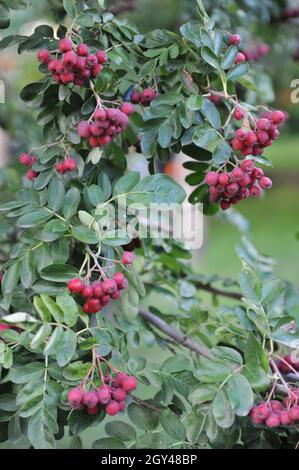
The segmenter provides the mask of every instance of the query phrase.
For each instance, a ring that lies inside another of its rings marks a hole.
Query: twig
[[[208,359],[212,360],[214,357],[210,350],[203,346],[198,343],[191,338],[185,335],[181,332],[177,330],[163,320],[157,316],[143,309],[139,309],[139,314],[146,322],[153,325],[168,336],[173,339],[176,343],[185,347]]]
[[[161,409],[150,404],[142,400],[135,397],[132,397],[135,402],[144,407],[148,409],[157,413],[160,413],[161,411]]]
[[[210,284],[206,284],[201,282],[196,282],[195,285],[198,289],[207,291],[208,292],[214,295],[217,295],[223,297],[239,300],[241,300],[243,296],[239,293],[235,292],[226,291],[212,287]]]

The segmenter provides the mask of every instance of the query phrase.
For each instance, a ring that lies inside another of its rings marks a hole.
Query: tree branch
[[[157,316],[143,309],[140,309],[139,314],[146,322],[153,325],[165,334],[174,340],[177,344],[185,347],[208,359],[214,359],[213,355],[208,348],[201,345],[188,336],[186,336],[181,332],[177,330],[163,320]]]
[[[243,296],[242,294],[236,292],[232,292],[219,289],[213,287],[209,284],[206,284],[201,282],[197,282],[194,284],[199,290],[204,290],[214,295],[233,299],[237,300],[241,300]]]

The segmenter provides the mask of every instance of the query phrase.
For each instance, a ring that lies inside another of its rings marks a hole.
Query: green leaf
[[[227,79],[230,80],[236,80],[243,76],[247,74],[249,70],[249,66],[248,63],[243,62],[238,64],[227,73]]]
[[[196,409],[187,415],[186,422],[186,432],[187,438],[190,443],[193,443],[200,442],[200,439],[201,435],[204,431],[205,426],[207,418],[208,417],[199,410],[200,409]]]
[[[128,415],[133,424],[140,429],[148,431],[149,430],[153,430],[157,427],[159,422],[159,418],[158,414],[154,413],[151,411],[139,405],[132,403],[128,408]]]
[[[64,323],[71,327],[75,325],[77,321],[79,312],[78,310],[78,306],[74,299],[70,295],[66,293],[66,294],[56,297],[56,302],[57,304],[60,308],[64,315]]]
[[[44,373],[44,364],[43,364],[37,362],[33,363],[26,364],[18,367],[13,367],[10,371],[9,375],[12,382],[18,384],[25,384],[42,377]]]
[[[234,65],[238,52],[238,48],[235,46],[231,45],[226,51],[222,59],[221,64],[221,68],[224,70],[226,70],[230,68]]]
[[[254,397],[251,386],[245,376],[241,374],[235,373],[229,379],[225,386],[225,390],[230,401],[233,410],[236,415],[241,416],[247,416],[252,408],[254,401]]]
[[[46,294],[42,294],[41,296],[41,300],[42,300],[44,304],[50,312],[52,316],[57,323],[62,323],[64,320],[64,315],[62,311],[58,305],[57,305],[53,299],[47,295]]]
[[[98,244],[99,240],[95,232],[95,231],[90,228],[82,226],[77,226],[73,228],[72,233],[73,237],[80,241],[80,242],[88,244]]]
[[[205,117],[210,124],[216,129],[218,130],[221,126],[221,120],[219,112],[216,107],[210,100],[206,99],[204,99],[201,108],[201,112]]]
[[[155,108],[162,105],[175,105],[179,103],[183,100],[182,96],[178,94],[173,92],[168,92],[170,93],[164,93],[157,97],[152,102],[150,107]]]
[[[214,160],[217,165],[221,165],[226,162],[230,159],[232,153],[232,149],[231,146],[224,140],[222,139],[218,141],[216,148],[214,152],[213,157]]]
[[[221,361],[214,361],[206,360],[201,366],[201,367],[195,370],[194,374],[196,378],[202,382],[207,383],[219,383],[224,381],[231,373],[231,369]]]
[[[119,179],[117,181],[115,185],[114,186],[113,193],[114,195],[118,195],[125,194],[133,190],[140,180],[140,174],[141,173],[132,171],[127,173]]]
[[[103,244],[110,246],[119,246],[128,244],[131,240],[131,238],[127,233],[125,230],[113,230],[111,231],[106,231],[102,239]]]
[[[60,327],[56,327],[48,341],[46,346],[44,350],[44,356],[51,355],[57,351],[57,348],[61,341],[63,336],[64,330],[63,328],[59,326]]]
[[[244,267],[240,274],[239,278],[240,286],[245,296],[253,302],[259,304],[261,300],[262,290],[261,282],[255,272],[244,262],[243,263]]]
[[[222,388],[216,395],[213,401],[212,409],[213,415],[218,426],[224,429],[231,427],[234,421],[234,413],[232,409],[231,404],[226,392]]]
[[[31,287],[34,280],[35,274],[35,267],[34,258],[32,254],[31,253],[27,253],[23,258],[21,262],[20,275],[21,282],[24,288],[27,289]]]
[[[29,314],[24,312],[19,312],[11,314],[10,314],[6,316],[3,316],[2,319],[4,322],[13,324],[20,323],[36,323],[38,320]]]
[[[89,200],[92,205],[92,206],[96,207],[101,203],[105,201],[105,197],[103,192],[101,188],[99,186],[95,185],[90,185],[92,186],[87,187],[87,195]]]
[[[203,99],[201,95],[192,95],[188,98],[187,103],[188,110],[189,109],[193,111],[199,110],[201,108]]]
[[[160,126],[159,131],[158,139],[159,145],[164,149],[168,149],[166,148],[170,147],[171,142],[173,133],[173,127],[169,121],[166,121]]]
[[[20,271],[20,267],[19,263],[15,263],[7,269],[4,275],[2,282],[2,290],[4,294],[8,294],[14,291],[14,290],[18,283],[19,279]]]
[[[106,433],[110,436],[121,440],[122,441],[135,441],[136,439],[136,433],[134,428],[130,425],[126,423],[117,420],[106,424],[105,429]]]
[[[206,150],[210,152],[214,151],[216,147],[218,138],[216,130],[215,130],[211,128],[201,126],[196,129],[193,135],[192,139],[195,145]]]
[[[118,439],[114,438],[104,438],[97,440],[92,444],[92,448],[95,449],[124,449],[126,448],[122,441]]]
[[[163,411],[162,412],[160,416],[160,422],[163,428],[170,436],[179,441],[185,441],[185,435],[186,435],[184,426],[183,426],[181,421],[177,416],[177,415],[168,409]]]
[[[44,324],[37,332],[31,341],[30,346],[33,349],[38,349],[51,334],[52,333],[52,329],[51,325],[47,324]]]
[[[34,305],[42,321],[46,322],[50,322],[52,317],[51,314],[50,310],[47,308],[43,301],[39,296],[35,296],[33,300]]]
[[[218,69],[220,65],[217,57],[215,54],[209,47],[205,46],[201,49],[201,54],[204,61],[211,65],[214,68]]]
[[[194,389],[190,395],[189,398],[193,406],[202,404],[203,403],[208,402],[213,400],[217,391],[218,387],[216,385],[210,384],[201,384]]]
[[[28,426],[28,436],[31,442],[35,449],[51,449],[55,448],[55,442],[54,433],[56,433],[58,429],[57,422],[56,424],[55,414],[53,417],[53,407],[45,404],[30,418]]]
[[[70,280],[78,274],[78,270],[74,267],[70,265],[60,264],[54,264],[48,266],[41,270],[41,277],[46,280],[59,283],[65,283]]]
[[[22,216],[17,220],[17,224],[19,227],[26,228],[31,228],[43,224],[49,220],[53,215],[51,212],[45,209],[38,209],[33,212],[27,213]]]
[[[170,177],[162,174],[157,174],[152,176],[148,176],[144,178],[133,188],[132,192],[128,195],[127,200],[128,203],[135,203],[133,202],[141,203],[147,206],[153,203],[160,204],[164,203],[168,204],[177,203],[181,203],[185,200],[186,194],[183,188]]]
[[[68,15],[72,17],[73,19],[77,15],[77,11],[76,4],[75,0],[63,0],[63,6]]]
[[[63,334],[61,339],[57,346],[56,353],[56,357],[59,367],[63,367],[65,366],[70,362],[74,355],[76,351],[77,343],[77,337],[75,333],[71,330],[66,330]]]
[[[48,189],[48,198],[47,196],[48,204],[49,208],[53,210],[54,212],[58,212],[62,207],[64,202],[65,194],[64,184],[62,182],[59,178],[53,178],[50,183]]]
[[[64,217],[68,220],[74,215],[75,215],[78,209],[80,203],[81,197],[80,192],[77,188],[73,187],[67,191],[62,209],[62,210]]]

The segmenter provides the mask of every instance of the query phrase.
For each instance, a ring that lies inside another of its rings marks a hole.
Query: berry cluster
[[[148,107],[150,104],[159,94],[155,92],[152,88],[147,88],[141,91],[136,90],[136,89],[132,90],[131,97],[131,102],[134,104],[140,104],[145,107]]]
[[[272,185],[272,182],[270,178],[264,176],[263,170],[255,166],[255,163],[251,160],[244,160],[242,163],[241,168],[235,167],[230,173],[226,172],[219,173],[214,171],[209,172],[205,177],[205,181],[210,187],[210,198],[212,202],[220,202],[220,206],[222,210],[227,210],[233,205],[235,205],[251,196],[256,197],[261,196],[263,189],[270,189]]]
[[[50,51],[43,49],[38,52],[37,56],[39,61],[43,64],[47,65],[49,71],[53,76],[54,80],[59,83],[65,85],[71,83],[80,86],[84,86],[86,80],[97,77],[102,69],[104,64],[108,59],[105,51],[99,51],[94,54],[90,53],[88,46],[82,43],[76,47],[70,39],[65,38],[60,40],[59,45],[59,49],[61,53],[61,58],[52,58]]]
[[[81,382],[80,386],[70,390],[67,395],[69,404],[73,409],[81,410],[85,409],[89,415],[95,415],[99,413],[103,407],[107,415],[114,416],[120,412],[125,410],[127,405],[126,399],[137,387],[137,380],[134,376],[130,376],[111,367],[109,363],[103,358],[96,356],[96,362],[98,363],[101,379],[101,384],[98,388],[92,383],[87,392],[86,389],[86,383],[89,377],[89,375]],[[112,374],[108,374],[104,377],[102,372],[101,359],[110,367]],[[90,370],[94,372],[96,365],[94,362]],[[116,371],[116,376],[111,375]]]
[[[99,108],[93,113],[93,120],[80,122],[77,128],[78,133],[81,138],[89,139],[89,144],[93,147],[100,147],[108,144],[119,134],[125,131],[129,123],[128,116],[134,112],[134,106],[130,103],[123,103],[120,109],[108,108],[109,109]]]
[[[22,153],[19,157],[19,161],[22,165],[32,167],[35,162],[37,161],[37,157],[31,155],[27,153]],[[26,175],[29,180],[32,180],[36,178],[39,174],[39,173],[35,171],[31,168],[27,171]]]
[[[292,397],[283,399],[283,403],[277,400],[271,400],[268,402],[264,402],[254,406],[251,410],[250,414],[252,422],[255,424],[263,424],[269,428],[274,428],[280,426],[288,426],[293,425],[299,421],[299,406],[297,406],[297,402],[299,398],[299,393],[294,393],[293,393]],[[295,390],[299,392],[299,388]]]
[[[65,174],[67,172],[71,172],[76,170],[77,168],[77,163],[75,159],[69,156],[65,159],[65,160],[56,164],[55,168],[57,172],[61,174]]]
[[[270,50],[270,46],[265,43],[260,44],[255,46],[251,46],[251,47],[247,49],[242,51],[242,53],[247,61],[254,62],[261,60],[264,56],[268,54]]]
[[[278,362],[277,360],[276,364],[278,368],[281,372],[285,374],[290,373],[295,371],[299,371],[299,359],[295,359],[289,354],[285,356],[280,360]]]
[[[232,147],[235,151],[240,151],[243,156],[253,155],[256,156],[262,155],[265,147],[271,146],[274,140],[278,139],[280,135],[278,128],[285,122],[286,118],[285,113],[278,110],[267,114],[267,117],[262,117],[255,122],[255,128],[253,129],[244,127],[237,130],[231,143]],[[240,112],[236,118],[242,119]],[[235,114],[239,112],[237,107]]]
[[[297,8],[293,7],[295,8],[289,8],[283,11],[282,15],[282,19],[285,20],[287,20],[297,18],[299,17],[299,10],[298,6]]]
[[[86,300],[83,306],[83,310],[85,313],[94,314],[98,313],[101,309],[113,300],[118,300],[121,295],[121,291],[128,287],[128,281],[121,272],[116,272],[112,279],[106,278],[103,282],[99,281],[96,281],[91,284],[86,284],[80,279],[75,278],[68,282],[68,289],[71,293],[78,294]]]

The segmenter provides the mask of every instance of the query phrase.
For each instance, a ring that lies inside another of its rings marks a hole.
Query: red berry
[[[289,413],[290,417],[294,422],[299,421],[299,406],[295,406],[291,408],[290,407]]]
[[[107,294],[111,294],[117,291],[117,285],[114,279],[105,279],[102,284],[102,287],[103,291]]]
[[[100,73],[103,67],[101,64],[97,64],[93,66],[91,70],[91,76],[94,78],[98,77],[98,76]]]
[[[230,178],[229,174],[224,172],[224,173],[219,174],[218,178],[218,182],[220,184],[218,185],[225,186],[229,183],[230,179]]]
[[[98,281],[97,281],[93,283],[93,296],[97,298],[101,298],[103,294],[102,284]]]
[[[78,388],[71,389],[68,393],[67,397],[70,404],[77,404],[81,403],[83,395],[82,391]]]
[[[129,377],[126,373],[122,372],[121,372],[117,374],[116,379],[119,384],[122,385],[123,381]]]
[[[95,415],[99,413],[100,409],[100,407],[98,406],[93,407],[89,406],[87,408],[87,413],[90,415]]]
[[[69,281],[67,285],[69,291],[73,293],[79,293],[83,290],[84,286],[83,280],[75,278]]]
[[[272,113],[271,119],[274,124],[282,124],[285,120],[286,119],[285,114],[281,111],[277,110]]]
[[[282,403],[277,400],[271,400],[270,402],[270,406],[273,411],[275,412],[282,411],[283,409],[283,407]]]
[[[239,168],[234,168],[230,175],[232,183],[233,182],[237,182],[242,181],[244,175],[243,171]]]
[[[235,137],[232,141],[232,147],[235,151],[242,150],[244,146],[244,145],[241,139],[237,137]]]
[[[264,131],[268,131],[270,129],[271,123],[269,119],[265,118],[262,118],[257,121],[257,126],[259,130]]]
[[[92,298],[86,302],[83,307],[83,309],[85,312],[86,313],[94,314],[98,313],[101,309],[101,304],[99,300],[99,299]]]
[[[128,376],[128,377],[122,380],[122,388],[123,388],[125,392],[129,393],[137,388],[137,379],[133,376]]]
[[[120,410],[119,405],[116,401],[112,400],[106,405],[105,409],[106,413],[110,416],[112,416],[117,415]]]
[[[96,66],[94,65],[98,64],[98,60],[96,56],[92,54],[89,54],[86,59],[86,64],[91,67]]]
[[[226,186],[226,192],[230,194],[234,194],[238,192],[239,188],[239,185],[236,183],[230,183],[230,184]]]
[[[97,59],[100,64],[103,64],[107,62],[108,61],[108,57],[105,51],[98,51],[96,54]]]
[[[264,173],[262,169],[258,168],[254,168],[253,173],[252,171],[252,176],[257,179],[259,179],[263,177],[264,175]]]
[[[236,57],[235,62],[235,64],[242,63],[240,62],[244,62],[246,61],[246,57],[243,53],[239,52]]]
[[[101,306],[103,306],[103,307],[107,305],[110,301],[111,300],[109,295],[103,295],[100,299]]]
[[[40,174],[36,172],[31,169],[26,173],[27,178],[30,180],[32,180],[36,178],[36,177]]]
[[[23,165],[30,166],[32,164],[32,160],[30,155],[26,153],[22,153],[19,157],[19,162]]]
[[[220,203],[220,205],[221,209],[225,211],[226,210],[228,210],[231,206],[231,204],[229,200],[223,199],[222,199]]]
[[[262,191],[260,187],[256,185],[253,185],[250,189],[250,196],[256,197],[260,197],[262,193]]]
[[[126,102],[121,105],[120,110],[124,113],[129,116],[130,115],[134,112],[135,108],[134,107],[131,103]]]
[[[77,49],[77,53],[79,56],[86,57],[89,53],[89,49],[87,45],[82,43],[83,44],[78,45]]]
[[[93,287],[89,286],[91,285],[88,285],[84,286],[81,292],[82,297],[89,298],[91,298],[93,295]]]
[[[237,138],[242,140],[243,139],[246,137],[247,131],[244,129],[238,129],[235,134],[235,135]]]
[[[122,256],[121,262],[125,265],[130,265],[134,262],[135,258],[135,257],[134,253],[127,251],[125,251]]]
[[[121,411],[125,410],[127,405],[126,403],[127,402],[123,400],[123,401],[118,402],[119,408],[120,412]]]
[[[75,159],[71,158],[67,158],[64,163],[65,167],[68,171],[73,171],[77,169],[77,163]]]
[[[72,51],[70,51],[65,53],[63,58],[62,61],[63,65],[66,67],[72,67],[76,65],[77,63],[78,58],[77,54]]]
[[[292,419],[290,415],[289,411],[282,411],[280,414],[280,422],[281,424],[286,426],[292,424]]]
[[[105,110],[101,108],[100,108],[96,110],[94,114],[94,119],[98,121],[105,121],[107,117],[107,114]]]
[[[59,48],[62,53],[65,53],[69,51],[72,51],[73,44],[71,40],[66,38],[67,39],[61,39],[59,42]]]
[[[245,115],[245,112],[240,108],[236,108],[234,112],[234,116],[236,120],[240,120],[244,119]]]
[[[213,171],[211,171],[206,175],[205,179],[205,182],[210,186],[215,186],[218,182],[218,173]]]
[[[126,396],[127,395],[125,390],[122,388],[118,388],[112,392],[112,398],[117,401],[121,401],[125,400]]]
[[[122,272],[118,272],[113,275],[113,279],[114,279],[118,287],[122,286],[123,281],[125,278],[123,273]]]
[[[141,100],[142,94],[139,92],[135,90],[133,90],[131,94],[131,102],[134,104],[139,104]]]
[[[105,405],[106,404],[111,400],[111,394],[108,388],[104,386],[102,386],[98,389],[97,394],[99,404]]]
[[[249,131],[246,136],[245,139],[246,144],[249,146],[251,146],[257,143],[257,138],[256,134],[252,131]]]
[[[260,185],[262,189],[270,189],[272,186],[272,182],[270,178],[266,177],[262,177],[260,180]]]
[[[39,49],[37,56],[39,61],[43,64],[49,64],[49,63],[51,59],[51,53],[46,49],[41,49],[40,51]]]
[[[98,404],[98,400],[97,393],[92,391],[88,391],[83,394],[82,403],[90,407],[94,407]]]
[[[269,135],[264,131],[259,131],[257,134],[257,139],[260,144],[263,144],[269,140]]]
[[[55,59],[51,60],[48,64],[48,70],[52,73],[54,73],[56,70],[59,63],[58,59]]]
[[[56,171],[61,174],[64,174],[67,170],[64,164],[64,162],[62,162],[58,163],[55,167]]]
[[[10,329],[10,327],[9,326],[2,323],[0,323],[0,332],[3,331]]]
[[[269,407],[265,404],[261,404],[257,406],[255,410],[255,415],[259,417],[264,420],[268,418],[269,417],[271,413]]]
[[[271,428],[278,427],[280,424],[280,418],[278,414],[272,414],[266,421],[265,423],[267,427]]]
[[[79,136],[83,138],[89,138],[91,134],[90,131],[90,125],[88,121],[81,121],[78,126],[77,129]]]
[[[230,36],[229,40],[229,44],[238,46],[239,45],[241,41],[241,37],[237,34],[234,34]]]

